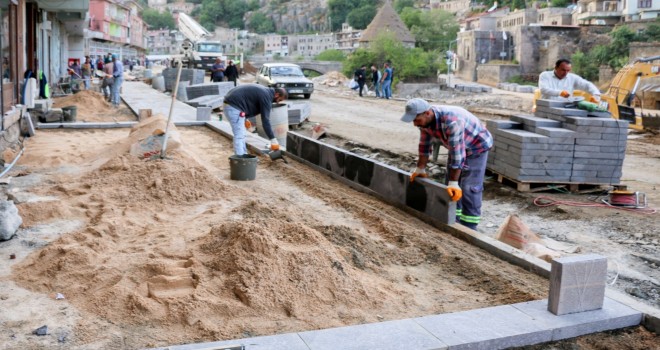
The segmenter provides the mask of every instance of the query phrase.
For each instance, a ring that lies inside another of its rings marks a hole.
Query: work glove
[[[447,186],[447,192],[449,195],[452,201],[457,201],[461,199],[462,195],[462,191],[460,187],[459,186],[457,181],[449,181]]]
[[[411,172],[410,178],[410,182],[414,182],[415,178],[418,177],[427,178],[428,176],[426,172],[425,168],[421,168],[417,167]]]
[[[251,122],[247,119],[246,119],[244,124],[246,129],[246,130],[251,131],[252,126]]]
[[[272,151],[278,151],[280,148],[280,146],[276,138],[274,138],[269,141],[271,142],[270,149]]]
[[[589,100],[589,102],[596,103],[596,104],[600,103],[600,97],[598,96],[591,96]]]
[[[564,90],[560,92],[560,96],[564,98],[566,98],[570,97],[570,93],[567,91]]]

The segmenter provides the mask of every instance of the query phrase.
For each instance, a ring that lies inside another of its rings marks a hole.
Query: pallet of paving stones
[[[577,194],[582,194],[606,191],[612,187],[611,185],[600,184],[580,183],[562,182],[564,183],[535,182],[520,181],[506,176],[495,171],[488,169],[486,173],[487,176],[491,177],[500,184],[514,188],[520,192],[543,192],[550,191],[569,192]]]

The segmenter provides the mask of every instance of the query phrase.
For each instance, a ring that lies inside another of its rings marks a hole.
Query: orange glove
[[[247,119],[246,119],[244,124],[246,129],[249,130],[250,130],[252,126],[251,122]]]
[[[597,98],[596,96],[592,96],[591,98],[590,96],[589,102],[596,103],[596,104],[600,103],[600,99],[599,97]]]
[[[447,192],[449,195],[452,201],[457,201],[461,199],[462,195],[462,191],[460,187],[459,186],[457,181],[449,181],[447,186]]]
[[[271,142],[270,149],[272,151],[278,151],[280,148],[280,146],[276,138],[274,138],[269,141]]]
[[[410,182],[414,182],[415,178],[418,177],[427,178],[428,176],[424,168],[415,168],[411,174],[410,177]]]
[[[566,98],[570,97],[570,93],[564,90],[565,91],[561,91],[560,94],[560,96]]]

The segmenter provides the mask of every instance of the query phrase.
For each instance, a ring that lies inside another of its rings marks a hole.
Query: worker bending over
[[[539,86],[542,99],[555,99],[568,98],[573,94],[574,90],[581,90],[589,92],[592,96],[590,102],[599,103],[601,93],[595,85],[579,76],[570,72],[572,68],[570,60],[564,59],[559,59],[556,63],[553,71],[546,71],[541,73],[539,77]]]
[[[400,120],[407,122],[412,122],[420,131],[419,156],[416,169],[412,173],[410,177],[411,183],[417,177],[427,177],[425,168],[428,161],[433,139],[439,140],[449,150],[447,164],[448,173],[447,191],[452,201],[457,201],[457,221],[467,227],[476,230],[481,218],[482,195],[484,178],[488,153],[493,144],[492,136],[482,124],[479,119],[466,110],[457,106],[437,105],[431,106],[426,100],[415,98],[407,102],[405,113]]]
[[[270,113],[272,109],[272,104],[281,102],[287,98],[288,94],[284,88],[269,88],[254,84],[242,84],[230,90],[224,97],[224,102],[223,113],[229,121],[232,128],[234,151],[236,155],[243,155],[247,153],[245,141],[246,133],[246,119],[261,114],[261,118],[264,131],[271,142],[270,149],[274,151],[279,149],[279,145],[277,140],[274,135],[270,122]]]

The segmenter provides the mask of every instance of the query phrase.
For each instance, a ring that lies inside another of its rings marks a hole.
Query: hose
[[[651,208],[628,208],[624,207],[614,206],[608,203],[590,203],[586,202],[566,201],[556,200],[552,198],[545,196],[541,196],[534,199],[533,203],[539,207],[544,207],[564,205],[566,206],[585,207],[608,208],[641,213],[644,214],[655,214],[657,209]]]
[[[24,150],[22,147],[19,153],[15,158],[9,165],[1,174],[0,172],[0,178],[1,178],[7,173],[8,173],[21,156],[23,154]]]

